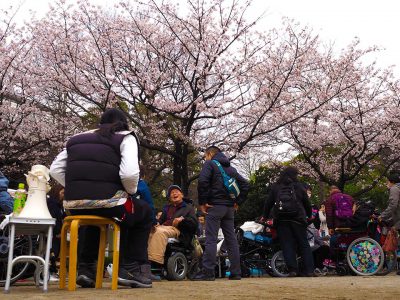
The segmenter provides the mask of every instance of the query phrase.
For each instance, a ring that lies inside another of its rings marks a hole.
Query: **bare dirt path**
[[[73,299],[107,299],[111,300],[118,299],[189,299],[193,300],[200,299],[217,299],[221,300],[244,299],[376,299],[380,300],[387,299],[400,300],[400,276],[390,275],[383,277],[364,277],[358,276],[336,277],[300,278],[250,278],[239,281],[230,281],[226,279],[218,279],[214,282],[194,282],[190,281],[170,282],[165,280],[153,283],[153,289],[134,289],[122,288],[114,292],[109,289],[109,282],[100,290],[79,288],[76,292],[70,292],[58,289],[56,284],[50,285],[49,292],[44,294],[33,286],[28,284],[12,286],[10,294],[0,294],[0,300],[17,299],[62,299],[66,300]]]

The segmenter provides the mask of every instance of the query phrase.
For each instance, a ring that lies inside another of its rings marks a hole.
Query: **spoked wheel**
[[[0,233],[0,286],[4,286],[6,281],[9,247],[9,238],[4,234],[9,231],[4,229],[4,233]],[[25,255],[32,255],[32,241],[30,236],[19,235],[15,237],[14,246],[14,258],[18,256]],[[11,284],[12,284],[22,277],[26,271],[29,265],[29,262],[22,262],[14,264],[11,277]]]
[[[287,277],[289,276],[289,272],[287,268],[287,266],[284,259],[283,252],[281,249],[280,251],[276,252],[271,259],[271,267],[273,275],[273,276],[280,277]]]
[[[174,280],[179,281],[185,279],[188,269],[188,265],[187,260],[184,254],[179,252],[178,252],[174,254],[168,259],[167,266],[167,278],[170,280]]]
[[[352,271],[359,275],[366,276],[375,274],[379,272],[383,265],[384,261],[384,253],[379,243],[372,239],[367,237],[363,237],[355,240],[351,243],[347,251],[347,261]]]

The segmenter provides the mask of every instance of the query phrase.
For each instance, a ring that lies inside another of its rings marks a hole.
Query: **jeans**
[[[295,222],[286,221],[286,222],[280,221],[277,226],[277,231],[280,243],[283,253],[286,264],[288,268],[289,272],[295,272],[299,273],[296,250],[298,249],[302,258],[304,266],[304,272],[307,274],[313,273],[314,269],[314,264],[311,249],[307,239],[307,229],[305,225],[302,225]]]
[[[203,268],[210,271],[214,271],[216,264],[216,259],[219,227],[221,228],[224,235],[224,242],[228,252],[228,256],[231,264],[230,269],[231,274],[236,275],[241,275],[239,247],[234,229],[234,208],[220,205],[215,205],[208,209],[206,217],[205,244],[205,250],[203,256]]]

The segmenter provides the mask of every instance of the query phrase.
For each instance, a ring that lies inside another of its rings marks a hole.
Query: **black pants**
[[[71,214],[76,215],[94,215],[111,218],[114,217],[120,218],[124,215],[127,217],[121,222],[120,251],[120,261],[121,265],[137,262],[141,264],[147,263],[147,254],[148,240],[152,224],[152,211],[148,204],[144,201],[139,199],[134,199],[134,213],[130,214],[126,213],[124,205],[111,208],[75,210],[70,210]],[[99,228],[95,226],[82,226],[79,230],[79,240],[78,244],[79,254],[79,263],[93,263],[97,260],[99,246],[100,232]]]
[[[277,231],[280,243],[283,253],[286,264],[288,268],[289,272],[295,272],[299,273],[298,267],[297,260],[296,250],[298,249],[302,258],[304,266],[304,271],[306,274],[313,273],[314,269],[314,264],[312,255],[310,247],[307,238],[307,231],[306,226],[295,222],[286,221],[286,222],[280,221],[277,226]]]
[[[325,245],[322,246],[312,252],[314,260],[315,267],[318,268],[323,269],[324,265],[323,264],[324,260],[330,258],[330,250],[329,246]]]

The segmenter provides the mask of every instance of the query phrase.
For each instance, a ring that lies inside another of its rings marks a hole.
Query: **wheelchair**
[[[336,268],[336,273],[343,276],[348,274],[352,274],[366,276],[377,274],[382,268],[384,261],[384,252],[378,242],[369,236],[369,231],[362,231],[353,230],[350,228],[336,228],[335,230],[336,236],[331,240],[332,246],[331,244],[332,249],[335,254]]]
[[[195,275],[199,267],[200,260],[192,244],[194,243],[186,243],[181,239],[172,238],[168,238],[168,242],[165,253],[164,264],[159,268],[152,268],[152,270],[155,274],[159,273],[168,280],[173,281],[180,281],[185,279],[186,277],[190,279]],[[191,238],[196,240],[196,237]]]

